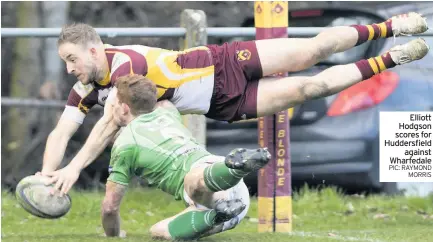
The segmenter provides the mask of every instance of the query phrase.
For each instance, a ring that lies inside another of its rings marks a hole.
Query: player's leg
[[[214,234],[233,229],[241,222],[248,212],[250,204],[250,195],[247,187],[242,179],[236,184],[236,185],[226,190],[212,193],[208,193],[208,199],[204,200],[208,203],[206,206],[197,202],[198,201],[193,201],[185,191],[184,198],[185,202],[189,204],[193,204],[192,206],[202,209],[208,209],[208,207],[215,207],[216,202],[223,200],[239,200],[245,205],[245,209],[238,215],[227,221],[221,224],[215,226],[211,229],[200,236],[200,238],[209,236]]]
[[[363,80],[365,80],[387,69],[423,58],[428,52],[429,48],[423,39],[417,39],[405,44],[393,47],[390,51],[382,55],[366,60],[361,60],[355,63],[344,65],[333,66],[314,76],[306,77],[266,78],[259,81],[257,91],[257,116],[264,116],[271,115],[311,99],[315,99],[331,95],[339,92]]]
[[[198,239],[210,231],[219,232],[214,227],[219,227],[226,222],[237,216],[245,209],[245,205],[238,199],[232,200],[219,200],[216,204],[214,209],[199,209],[195,206],[191,206],[175,216],[171,217],[159,222],[151,227],[150,231],[152,238],[156,239],[177,240],[181,240]]]
[[[244,205],[245,205],[245,209],[238,215],[230,220],[227,221],[220,225],[215,227],[204,234],[200,237],[204,237],[212,235],[221,232],[233,229],[234,228],[242,221],[248,212],[250,205],[250,195],[247,187],[243,180],[241,180],[237,185],[225,191],[217,192],[215,194],[226,192],[227,195],[229,200],[237,199],[241,200]]]
[[[425,32],[428,28],[426,21],[422,16],[416,13],[410,13],[394,17],[382,23],[367,25],[332,27],[323,31],[315,37],[306,39],[294,38],[286,38],[259,40],[256,41],[256,46],[262,69],[263,76],[268,76],[275,73],[299,71],[310,67],[334,53],[345,51],[353,47],[361,44],[369,40],[407,34],[417,34]]]
[[[193,211],[201,211],[194,206],[190,206],[181,212],[173,216],[163,220],[155,224],[150,228],[150,232],[153,239],[171,239],[171,236],[168,230],[168,224],[177,217],[183,214]]]
[[[191,169],[184,178],[184,185],[186,194],[195,202],[210,208],[214,206],[213,202],[224,197],[224,193],[217,193],[231,188],[238,184],[245,176],[252,172],[254,172],[265,166],[270,161],[270,154],[266,148],[252,149],[253,150],[239,148],[232,150],[223,161],[215,162],[213,164],[205,166],[201,166]]]

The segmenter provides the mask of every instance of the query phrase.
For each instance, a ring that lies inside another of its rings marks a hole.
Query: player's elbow
[[[102,211],[101,211],[103,216],[114,216],[118,214],[119,214],[119,205],[115,204],[112,200],[108,199],[104,199],[104,200],[102,203]]]

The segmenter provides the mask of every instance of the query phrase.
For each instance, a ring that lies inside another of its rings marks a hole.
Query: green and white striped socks
[[[168,229],[170,234],[173,239],[178,240],[183,240],[198,239],[203,234],[213,228],[216,214],[216,210],[206,210],[204,211],[190,211],[180,215],[173,220],[168,224]]]
[[[206,185],[211,191],[216,192],[229,189],[237,184],[244,177],[250,173],[241,170],[228,168],[225,164],[225,162],[217,162],[205,168],[204,173],[204,180]]]

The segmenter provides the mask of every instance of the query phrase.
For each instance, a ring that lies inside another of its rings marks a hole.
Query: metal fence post
[[[181,14],[181,27],[184,27],[186,30],[186,34],[184,38],[180,38],[180,49],[185,49],[193,47],[202,46],[207,44],[207,38],[206,25],[207,25],[205,12],[200,10],[185,9]],[[204,115],[183,115],[183,121],[186,126],[192,133],[199,143],[206,147],[206,119]]]

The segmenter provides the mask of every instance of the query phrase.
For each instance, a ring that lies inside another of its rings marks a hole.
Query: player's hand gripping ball
[[[52,219],[60,218],[68,213],[71,207],[72,203],[71,199],[69,195],[60,196],[56,194],[53,195],[49,192],[53,189],[53,185],[45,185],[49,178],[45,176],[40,176],[32,175],[24,178],[19,182],[16,188],[16,197],[19,203],[25,210],[33,215],[41,218]]]

